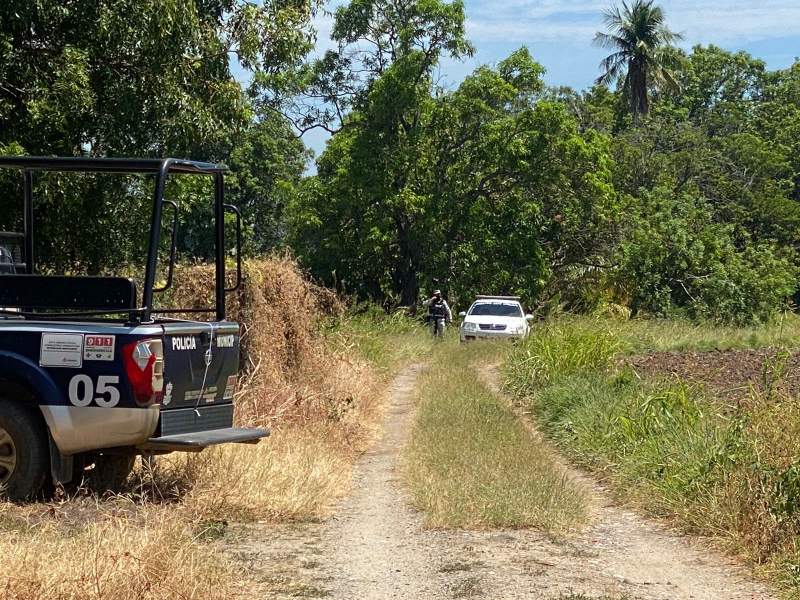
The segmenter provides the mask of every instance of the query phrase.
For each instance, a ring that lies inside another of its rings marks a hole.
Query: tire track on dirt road
[[[330,591],[335,598],[437,598],[442,596],[434,570],[435,559],[431,545],[419,543],[419,533],[422,529],[421,516],[410,507],[398,481],[398,450],[405,445],[412,423],[415,385],[422,366],[416,365],[401,372],[392,385],[383,436],[362,458],[356,467],[352,495],[341,503],[329,527],[326,538],[336,568]]]
[[[642,599],[730,600],[751,599],[766,600],[774,597],[766,586],[751,581],[744,569],[731,560],[710,547],[703,547],[700,539],[677,535],[661,524],[646,519],[631,511],[619,507],[612,499],[608,491],[594,479],[570,465],[553,448],[553,455],[569,477],[589,491],[590,504],[590,521],[587,528],[569,542],[577,548],[583,548],[594,556],[589,564],[599,574],[605,574],[621,581],[625,590]],[[482,379],[493,392],[507,401],[534,437],[548,443],[534,422],[507,397],[500,384],[499,366],[493,365],[482,369]]]
[[[399,461],[411,431],[415,410],[415,386],[425,365],[418,364],[405,369],[393,382],[388,398],[383,436],[356,464],[352,494],[339,503],[333,517],[324,523],[259,527],[245,532],[245,537],[229,551],[247,564],[249,570],[267,584],[266,598],[332,598],[340,600],[439,600],[447,598],[477,598],[497,600],[537,599],[553,600],[579,593],[587,598],[661,600],[766,600],[772,598],[768,590],[747,581],[742,570],[720,556],[610,503],[607,493],[591,479],[564,464],[566,474],[589,488],[594,499],[593,520],[583,532],[566,538],[554,538],[534,530],[475,531],[434,531],[423,528],[423,516],[413,509],[399,479]],[[485,383],[501,396],[496,370],[484,372]],[[540,436],[527,417],[520,415],[535,436]]]

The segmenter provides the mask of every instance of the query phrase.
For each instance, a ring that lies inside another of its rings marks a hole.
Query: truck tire
[[[0,494],[13,501],[25,501],[39,496],[42,492],[50,472],[49,448],[45,426],[34,409],[0,398]]]
[[[124,484],[134,468],[136,456],[135,454],[109,454],[87,453],[75,457],[75,483],[82,485],[94,492],[102,493],[110,491],[114,492],[119,490]]]

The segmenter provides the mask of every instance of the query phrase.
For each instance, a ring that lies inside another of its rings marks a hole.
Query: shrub
[[[630,223],[628,232],[618,250],[619,266],[614,275],[618,287],[626,289],[634,311],[666,316],[681,315],[723,322],[743,323],[768,320],[781,310],[794,291],[798,272],[793,251],[780,249],[768,242],[753,244],[745,232],[716,221],[711,205],[703,199],[686,194],[676,198],[664,190],[656,190],[629,202]]]
[[[606,366],[613,355],[623,348],[618,338],[597,321],[563,321],[549,324],[533,331],[527,340],[518,346],[512,354],[506,364],[508,384],[518,393],[526,394],[559,378],[586,370],[592,370]]]

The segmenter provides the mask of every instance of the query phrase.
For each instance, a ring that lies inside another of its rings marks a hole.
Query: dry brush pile
[[[229,304],[229,318],[242,324],[242,384],[237,396],[237,422],[242,425],[266,427],[272,430],[270,439],[256,447],[234,446],[219,448],[200,457],[177,457],[180,472],[201,472],[191,496],[212,502],[211,517],[221,512],[247,518],[284,520],[318,518],[326,514],[332,500],[346,490],[352,460],[365,447],[374,429],[382,382],[370,365],[341,351],[334,350],[319,333],[320,318],[343,313],[344,307],[331,291],[311,284],[289,258],[250,261],[245,264],[243,286]],[[213,268],[192,266],[176,276],[186,282],[172,301],[175,306],[197,306],[208,300],[208,291],[213,289]]]
[[[329,346],[319,332],[320,318],[344,311],[335,295],[308,282],[291,259],[277,258],[246,262],[242,288],[230,299],[229,318],[242,324],[242,384],[238,393],[237,422],[271,428],[272,436],[257,446],[225,446],[194,455],[175,454],[159,461],[155,469],[139,467],[125,494],[100,498],[87,493],[64,495],[49,503],[18,506],[0,503],[0,551],[4,564],[0,580],[0,598],[33,599],[233,598],[254,596],[259,584],[249,581],[246,573],[207,541],[217,539],[231,521],[275,521],[321,519],[335,499],[347,490],[353,460],[367,444],[374,429],[384,380],[365,362]],[[175,306],[207,304],[213,285],[213,268],[192,265],[176,273],[177,288],[168,301]]]

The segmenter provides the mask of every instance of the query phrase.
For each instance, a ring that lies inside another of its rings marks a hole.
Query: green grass
[[[418,384],[419,404],[410,442],[404,455],[404,471],[415,506],[424,512],[427,526],[438,528],[463,528],[534,527],[557,533],[574,529],[586,520],[586,500],[581,490],[567,478],[553,462],[552,455],[541,442],[533,438],[505,401],[489,390],[476,371],[476,367],[499,359],[506,346],[483,345],[461,346],[451,341],[438,345],[431,368],[421,376]]]
[[[387,315],[378,309],[362,314],[351,314],[327,324],[324,333],[329,344],[334,348],[349,355],[360,357],[388,376],[395,372],[402,366],[429,354],[434,341],[421,323],[398,313]]]
[[[800,317],[790,312],[771,323],[746,327],[722,326],[705,323],[695,323],[683,320],[635,319],[622,322],[606,322],[605,327],[612,329],[625,346],[626,351],[638,353],[648,351],[721,350],[780,346],[800,346]],[[586,318],[579,318],[574,320],[579,328],[589,327],[602,322]]]
[[[722,406],[698,387],[675,380],[670,382],[644,380],[614,359],[618,354],[647,350],[726,348],[789,345],[797,340],[798,320],[793,317],[783,324],[753,329],[714,328],[683,323],[643,322],[616,323],[585,319],[571,319],[544,325],[509,356],[504,369],[508,387],[531,408],[544,432],[575,462],[598,473],[622,499],[655,515],[669,518],[690,532],[713,536],[735,554],[744,557],[795,592],[800,591],[800,408],[794,398],[754,397],[737,409]]]

